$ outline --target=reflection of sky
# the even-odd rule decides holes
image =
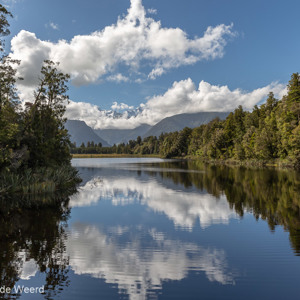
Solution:
[[[185,278],[190,270],[204,272],[208,280],[222,284],[234,284],[234,277],[232,273],[228,271],[225,252],[223,250],[212,248],[203,248],[194,243],[184,242],[177,240],[168,239],[165,234],[154,229],[149,229],[146,233],[143,228],[135,228],[129,232],[129,228],[110,228],[110,233],[116,233],[111,235],[107,235],[94,226],[79,223],[75,223],[70,230],[66,247],[68,255],[70,256],[70,264],[75,273],[79,275],[88,274],[95,278],[103,278],[108,283],[118,284],[119,290],[125,290],[130,295],[130,299],[145,299],[148,291],[162,289],[162,281],[173,280],[181,280]],[[125,244],[121,243],[122,235],[124,235],[128,238]],[[143,246],[146,238],[147,247]]]
[[[63,287],[61,299],[82,299],[83,294],[86,298],[113,299],[117,298],[144,299],[209,297],[215,299],[254,299],[258,294],[260,299],[286,299],[286,294],[299,295],[299,258],[292,255],[288,240],[288,233],[281,227],[271,234],[265,221],[257,221],[250,215],[244,217],[241,222],[231,221],[237,217],[227,204],[225,195],[216,198],[206,192],[198,190],[188,182],[184,184],[175,182],[169,176],[174,169],[170,169],[161,176],[160,170],[154,165],[127,165],[124,160],[121,165],[86,168],[79,168],[85,179],[78,193],[71,198],[71,214],[65,234],[61,235],[57,242],[63,246],[52,250],[53,258],[60,265],[69,264],[70,270],[69,275],[70,287]],[[45,284],[45,277],[26,250],[18,252],[17,269],[21,284],[39,286]],[[176,168],[175,172],[191,172]],[[173,178],[185,179],[184,174]],[[213,224],[229,224],[225,226],[213,226]]]
[[[33,259],[29,259],[28,260],[26,251],[22,251],[18,254],[20,266],[19,267],[20,272],[19,275],[20,279],[24,280],[28,280],[35,276],[35,275],[38,271],[38,267],[36,261]]]
[[[159,158],[103,158],[83,159],[75,158],[71,160],[74,167],[84,167],[95,168],[95,167],[99,168],[103,167],[108,166],[111,168],[119,168],[123,165],[127,165],[131,164],[131,166],[137,165],[143,163],[160,163],[165,161],[167,161]],[[173,160],[167,160],[169,162]]]
[[[149,292],[155,290],[161,290],[163,282],[181,280],[187,277],[190,270],[203,272],[209,281],[225,285],[231,285],[235,283],[234,276],[228,267],[225,251],[214,247],[200,246],[195,242],[182,241],[175,237],[168,237],[168,233],[158,229],[162,225],[156,222],[155,227],[138,223],[134,224],[135,220],[130,218],[132,204],[140,204],[153,212],[162,214],[172,221],[176,227],[192,230],[197,220],[202,228],[218,223],[227,224],[231,218],[236,218],[235,214],[230,208],[224,195],[218,199],[209,194],[191,189],[186,189],[181,185],[177,185],[169,181],[164,181],[159,177],[150,172],[159,172],[161,169],[149,165],[129,164],[126,159],[121,160],[119,165],[113,164],[108,158],[99,167],[100,159],[93,164],[93,160],[83,160],[82,164],[86,168],[79,171],[92,174],[80,188],[78,193],[70,198],[70,206],[77,209],[92,206],[97,210],[103,200],[109,200],[112,208],[122,207],[129,215],[127,224],[109,226],[88,224],[86,217],[83,224],[80,217],[70,228],[66,247],[70,260],[70,266],[77,275],[87,274],[95,278],[101,278],[111,284],[117,284],[119,291],[124,290],[130,295],[130,299],[145,299]],[[186,172],[188,170],[174,169],[166,171]],[[88,169],[89,163],[93,165],[94,169]],[[75,161],[79,166],[82,161]]]
[[[137,202],[147,206],[156,212],[164,213],[169,219],[173,221],[176,226],[180,226],[191,230],[197,219],[202,228],[218,223],[227,224],[231,218],[236,218],[236,214],[230,208],[225,196],[222,196],[218,199],[213,196],[208,194],[185,191],[179,191],[163,185],[153,178],[147,181],[141,180],[137,177],[129,177],[127,172],[127,176],[113,177],[98,177],[94,178],[81,187],[78,193],[71,198],[70,205],[73,207],[78,207],[94,205],[102,199],[110,199],[114,205],[126,205]]]

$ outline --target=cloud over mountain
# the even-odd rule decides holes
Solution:
[[[163,94],[154,96],[145,103],[134,109],[123,103],[114,103],[111,111],[101,110],[95,105],[83,102],[71,102],[67,107],[66,116],[70,119],[76,119],[85,121],[90,126],[94,128],[134,128],[142,124],[148,124],[153,125],[165,118],[176,114],[187,113],[195,113],[203,111],[230,111],[241,105],[246,109],[250,110],[254,105],[258,104],[265,99],[269,92],[273,91],[278,98],[282,97],[286,90],[285,85],[276,83],[272,83],[264,87],[256,89],[250,92],[247,92],[240,89],[231,90],[226,86],[216,86],[204,81],[200,82],[198,88],[190,78],[175,83]],[[115,114],[115,109],[125,109],[125,111]]]
[[[37,79],[43,60],[48,59],[60,62],[62,71],[70,74],[75,85],[83,85],[97,82],[100,78],[109,80],[128,81],[127,76],[121,75],[118,71],[119,66],[125,66],[129,74],[135,74],[138,78],[141,70],[143,79],[149,78],[153,79],[170,69],[185,65],[193,64],[199,61],[219,58],[223,56],[225,47],[229,38],[235,35],[232,29],[232,25],[221,24],[214,27],[208,27],[202,37],[189,38],[187,33],[179,28],[166,28],[162,26],[161,22],[147,16],[147,12],[142,4],[142,0],[131,0],[131,5],[125,16],[119,18],[116,23],[106,27],[102,30],[94,32],[88,35],[75,35],[71,41],[60,40],[56,43],[39,39],[34,33],[22,30],[11,40],[12,57],[22,60],[19,70],[20,75],[25,79],[21,84],[27,86],[32,85]],[[141,63],[148,68],[141,67]]]

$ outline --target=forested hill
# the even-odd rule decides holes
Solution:
[[[162,134],[158,138],[155,136],[150,136],[143,139],[139,136],[136,140],[132,140],[125,144],[120,144],[111,148],[93,149],[94,153],[115,153],[138,154],[158,154],[163,157],[180,157],[188,155],[210,160],[218,159],[225,160],[232,159],[241,161],[246,160],[268,161],[273,160],[280,160],[299,168],[300,166],[300,78],[299,73],[293,73],[288,85],[288,94],[279,100],[275,98],[271,91],[265,103],[259,107],[255,106],[251,112],[245,110],[240,106],[228,115],[225,121],[217,118],[204,125],[192,129],[187,127],[180,131]],[[73,153],[86,153],[90,151],[89,149],[78,149],[72,149]]]

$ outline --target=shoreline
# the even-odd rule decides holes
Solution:
[[[135,157],[139,158],[145,157],[162,158],[160,155],[151,154],[147,155],[131,154],[71,154],[72,156],[72,158],[124,158],[129,157],[127,158]]]
[[[240,166],[251,168],[264,168],[287,169],[291,169],[299,171],[299,168],[296,168],[294,162],[286,160],[275,159],[271,160],[258,160],[254,159],[242,160],[229,159],[225,160],[223,159],[209,160],[200,158],[196,156],[186,156],[182,157],[173,157],[169,159],[177,159],[199,161],[214,165]],[[148,155],[130,154],[72,154],[72,158],[127,158],[125,157],[131,158],[135,157],[140,158],[147,157],[160,158],[165,159],[162,156],[153,154]]]

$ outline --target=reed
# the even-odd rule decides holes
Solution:
[[[36,195],[43,194],[54,193],[58,191],[62,191],[71,189],[75,189],[76,186],[81,180],[78,175],[78,171],[74,168],[68,165],[66,166],[62,166],[58,168],[41,168],[33,170],[31,169],[25,169],[23,172],[19,173],[5,171],[0,174],[0,197],[2,196],[19,194],[20,195],[26,195],[31,194]]]

